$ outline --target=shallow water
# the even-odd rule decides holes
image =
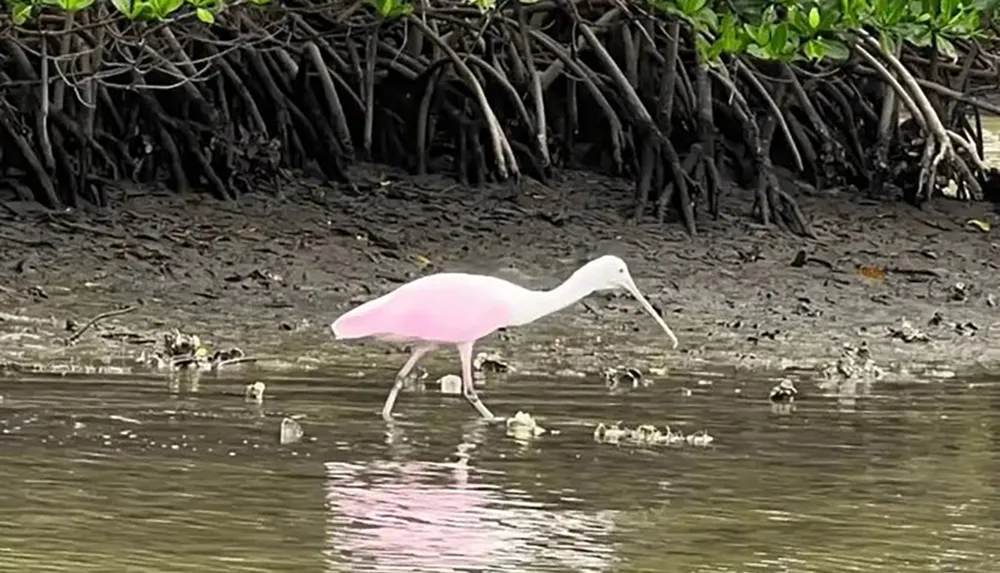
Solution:
[[[557,434],[522,444],[506,436],[503,427],[481,423],[463,399],[427,391],[402,393],[391,428],[376,415],[389,384],[328,375],[268,377],[264,406],[243,402],[245,380],[204,377],[194,388],[157,379],[33,378],[26,380],[0,379],[0,571],[36,572],[449,571],[796,571],[995,571],[1000,552],[1000,381],[984,380],[877,387],[877,394],[851,402],[821,396],[804,383],[794,412],[777,412],[765,398],[774,381],[706,373],[675,373],[651,387],[611,396],[600,379],[490,379],[482,395],[498,416],[526,409]],[[708,449],[687,446],[644,450],[595,444],[592,426],[621,419],[631,425],[648,422],[694,431],[705,428],[717,439]],[[278,446],[279,421],[290,414],[303,415],[304,441]]]

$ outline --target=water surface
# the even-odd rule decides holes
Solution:
[[[158,379],[37,378],[0,381],[0,483],[0,570],[24,572],[477,571],[664,571],[689,572],[796,571],[995,571],[1000,552],[1000,452],[1000,382],[987,380],[877,387],[878,393],[851,403],[818,395],[806,385],[793,413],[775,411],[765,399],[772,380],[679,372],[651,387],[612,397],[599,379],[491,379],[483,395],[498,415],[526,409],[559,433],[524,444],[506,436],[502,427],[481,422],[461,398],[409,392],[399,398],[397,421],[389,427],[376,415],[389,384],[328,375],[270,378],[264,406],[243,402],[244,380],[203,378],[195,388]],[[649,422],[693,431],[705,428],[717,439],[710,448],[681,447],[644,450],[595,444],[592,426],[621,419],[630,424]],[[277,445],[279,423],[288,414],[303,415],[304,440],[294,445]]]

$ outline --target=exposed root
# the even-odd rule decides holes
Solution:
[[[471,184],[520,178],[522,170],[545,180],[553,168],[575,166],[628,174],[635,179],[632,219],[638,224],[652,211],[661,224],[673,210],[694,236],[701,208],[718,217],[728,195],[748,194],[760,221],[808,236],[812,233],[793,196],[778,186],[774,164],[813,178],[815,186],[884,187],[907,175],[894,159],[911,142],[900,136],[899,110],[906,110],[925,137],[915,186],[918,203],[952,179],[963,198],[978,197],[987,171],[982,161],[981,127],[966,120],[966,109],[1000,112],[1000,108],[970,95],[977,84],[996,78],[992,63],[973,42],[957,66],[905,47],[897,54],[884,53],[876,39],[863,35],[856,51],[864,64],[829,69],[820,64],[763,62],[739,56],[716,68],[699,61],[689,26],[634,4],[510,3],[485,13],[473,8],[424,1],[411,15],[381,21],[360,2],[340,9],[305,2],[282,7],[282,16],[237,5],[227,7],[213,27],[182,19],[146,30],[107,16],[108,8],[32,20],[1,38],[0,134],[4,135],[0,168],[14,189],[28,189],[35,200],[54,208],[86,202],[105,205],[102,181],[131,177],[138,182],[163,181],[178,192],[207,191],[222,201],[259,189],[280,194],[282,172],[305,168],[334,184],[351,185],[347,170],[359,146],[367,159],[405,166],[417,173],[448,171]],[[888,89],[871,89],[873,79]]]

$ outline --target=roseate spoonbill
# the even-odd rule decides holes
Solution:
[[[678,339],[637,288],[624,261],[617,257],[606,255],[586,263],[557,288],[545,291],[534,291],[495,277],[462,273],[440,273],[416,279],[383,296],[352,309],[335,320],[330,327],[336,340],[370,337],[385,341],[413,343],[411,355],[399,372],[382,410],[382,417],[388,421],[396,399],[406,377],[422,357],[444,344],[456,346],[460,357],[463,382],[463,395],[483,418],[494,419],[493,415],[479,398],[473,385],[472,368],[473,347],[475,342],[500,328],[527,324],[570,305],[596,291],[623,288],[630,292],[671,338],[673,347],[677,347]]]

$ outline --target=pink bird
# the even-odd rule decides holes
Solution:
[[[464,396],[483,418],[493,420],[494,416],[479,398],[473,385],[472,368],[473,347],[476,341],[503,327],[525,325],[568,306],[596,291],[623,288],[630,292],[671,338],[674,349],[678,344],[678,339],[637,288],[624,261],[617,257],[608,255],[591,261],[576,271],[561,286],[545,291],[530,290],[495,277],[462,273],[440,273],[416,279],[383,296],[363,304],[337,318],[330,326],[336,340],[370,337],[385,341],[413,343],[412,354],[399,372],[382,410],[382,417],[389,422],[394,404],[407,376],[422,357],[442,345],[453,345],[457,347],[461,363]]]

